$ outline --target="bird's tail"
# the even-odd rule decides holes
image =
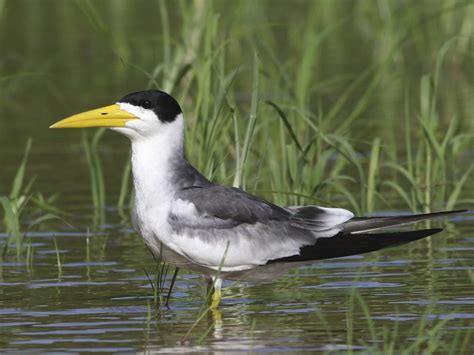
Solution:
[[[373,217],[359,217],[353,218],[346,222],[342,226],[342,231],[338,234],[332,237],[317,239],[316,244],[305,246],[300,249],[300,254],[274,260],[271,262],[292,262],[318,260],[361,254],[408,243],[424,238],[442,231],[443,230],[438,228],[410,231],[404,231],[380,233],[366,233],[370,231],[383,229],[395,226],[419,222],[425,220],[465,212],[467,210],[458,210],[405,216]]]
[[[402,216],[369,217],[354,217],[343,224],[343,232],[355,234],[356,233],[362,233],[370,231],[388,228],[394,226],[416,223],[422,221],[465,212],[468,210],[456,210],[454,211],[446,211],[422,214]]]

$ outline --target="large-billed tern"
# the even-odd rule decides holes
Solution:
[[[237,188],[225,187],[211,182],[196,170],[187,160],[184,153],[184,118],[181,108],[174,98],[160,90],[148,90],[127,95],[115,104],[75,115],[53,124],[51,128],[107,127],[128,137],[132,146],[132,166],[135,195],[133,222],[136,229],[153,252],[174,265],[203,273],[212,278],[214,285],[211,308],[218,307],[221,297],[222,279],[272,279],[293,267],[318,260],[363,253],[410,242],[438,233],[442,229],[430,229],[376,234],[367,232],[401,224],[412,223],[461,211],[454,211],[406,216],[380,217],[354,217],[353,213],[345,209],[314,206],[302,206],[280,207]]]

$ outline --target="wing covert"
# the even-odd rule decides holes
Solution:
[[[290,212],[286,210],[236,188],[229,188],[217,185],[202,187],[195,187],[184,189],[178,192],[171,211],[169,219],[174,225],[188,227],[215,228],[219,229],[226,228],[230,228],[242,224],[256,224],[257,222],[266,224],[272,221],[288,221],[291,216]]]

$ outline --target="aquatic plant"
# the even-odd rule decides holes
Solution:
[[[1,254],[2,259],[5,257],[12,244],[14,244],[17,258],[20,258],[26,251],[26,258],[27,262],[31,263],[33,257],[32,248],[29,242],[26,238],[30,230],[34,227],[42,223],[52,219],[59,219],[57,215],[51,213],[47,213],[36,217],[29,221],[24,230],[22,227],[22,216],[25,210],[32,205],[42,212],[61,211],[50,204],[53,199],[46,199],[39,193],[35,198],[31,192],[34,178],[25,184],[26,167],[32,144],[31,137],[26,144],[25,151],[14,178],[9,196],[0,196],[0,201],[4,211],[3,222],[5,230],[10,236],[3,246],[3,250]]]
[[[104,174],[99,152],[99,145],[102,137],[105,132],[105,129],[98,129],[89,140],[86,133],[84,131],[82,136],[83,146],[85,151],[88,169],[90,178],[91,194],[93,204],[95,213],[94,214],[95,224],[102,224],[105,220],[105,215],[104,211],[106,202],[106,195]]]
[[[150,252],[154,259],[155,264],[155,268],[154,273],[150,274],[145,268],[145,273],[150,285],[153,292],[153,304],[156,309],[161,309],[168,306],[171,294],[180,268],[172,266],[164,261],[161,252],[157,257],[150,249]],[[169,275],[170,267],[174,269],[170,284],[168,289],[165,288],[165,284]]]

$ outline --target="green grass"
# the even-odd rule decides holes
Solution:
[[[145,273],[152,290],[153,300],[153,304],[156,310],[157,309],[163,310],[162,309],[168,306],[171,295],[177,275],[178,275],[179,269],[178,267],[174,267],[164,261],[162,257],[161,250],[159,255],[156,255],[150,250],[155,262],[155,269],[153,273],[149,273],[145,268]],[[170,276],[170,268],[174,269],[173,273],[171,277],[171,281],[168,289],[166,289],[165,284],[167,280]]]
[[[394,322],[394,328],[388,329],[381,324],[378,324],[379,321],[372,319],[370,309],[366,301],[354,286],[349,293],[347,304],[348,304],[347,319],[347,346],[364,346],[366,352],[377,354],[398,354],[402,352],[406,354],[433,353],[468,353],[470,348],[469,340],[473,335],[472,330],[467,330],[459,329],[449,334],[448,327],[450,321],[448,316],[444,319],[440,319],[435,316],[436,312],[436,295],[429,300],[430,303],[419,317],[419,321],[405,325],[405,329],[401,330],[401,326],[400,322]],[[366,330],[367,334],[361,340],[360,335],[356,336],[353,334],[354,328],[352,321],[355,317],[359,318],[361,317],[366,320]],[[451,337],[450,341],[446,341],[446,337]],[[398,310],[393,315],[398,316]],[[350,353],[357,352],[349,350]],[[330,333],[327,338],[330,339]]]
[[[91,191],[91,195],[94,208],[94,225],[103,224],[105,220],[106,192],[105,185],[105,181],[102,164],[99,152],[99,147],[100,141],[106,129],[99,129],[93,134],[92,138],[88,138],[87,134],[83,132],[82,139],[86,157],[88,171],[89,171]]]
[[[3,208],[3,223],[5,231],[10,235],[3,247],[0,259],[1,261],[6,257],[13,245],[17,259],[22,258],[26,252],[26,262],[31,263],[33,259],[33,253],[31,244],[28,238],[28,234],[34,227],[51,220],[61,218],[50,212],[53,211],[61,212],[51,204],[54,198],[44,198],[42,194],[37,194],[36,199],[31,191],[34,180],[34,178],[25,184],[26,167],[32,144],[32,140],[28,139],[26,146],[25,151],[13,180],[11,190],[8,196],[0,196],[0,202]],[[25,211],[28,213],[36,212],[33,218],[30,217],[27,223],[22,221]],[[38,216],[38,212],[41,213],[48,212]]]
[[[308,6],[309,22],[289,28],[288,37],[300,36],[299,44],[288,42],[295,54],[285,61],[277,54],[273,39],[279,23],[258,26],[259,39],[252,37],[252,30],[237,29],[232,36],[223,36],[220,30],[225,26],[220,19],[221,2],[191,2],[188,6],[159,2],[161,31],[160,40],[162,57],[148,68],[121,57],[126,66],[143,74],[143,88],[160,88],[175,94],[182,104],[187,117],[186,143],[189,158],[211,179],[228,185],[239,186],[282,204],[301,204],[316,203],[350,208],[358,214],[370,214],[381,210],[406,209],[423,212],[467,206],[474,200],[464,197],[474,164],[470,162],[460,166],[457,162],[467,159],[466,152],[473,145],[472,122],[446,109],[450,105],[445,70],[450,58],[466,56],[459,44],[470,45],[468,39],[453,34],[430,48],[429,74],[411,77],[411,66],[403,67],[411,47],[426,47],[426,29],[436,28],[437,23],[447,21],[465,23],[462,17],[463,5],[443,6],[436,12],[414,6],[405,12],[396,13],[382,35],[391,39],[370,63],[352,75],[345,76],[340,72],[326,77],[319,67],[328,66],[322,54],[341,38],[350,18],[345,18],[325,26],[324,10],[330,13],[337,7],[325,2]],[[390,120],[382,115],[377,119],[384,122],[375,130],[364,128],[359,122],[384,95],[376,92],[394,80],[390,68],[398,65],[400,74],[410,78],[398,95],[402,109],[391,106],[380,109],[385,113],[393,109]],[[95,31],[106,33],[104,43],[122,48],[132,45],[125,36],[119,39],[100,21],[100,13],[91,2],[80,2]],[[130,192],[130,165],[123,170],[118,206],[123,211]],[[96,178],[92,185],[94,205],[100,205],[104,197],[100,189],[102,179]],[[181,15],[182,26],[171,29],[169,5]],[[264,24],[265,3],[260,3],[251,8]],[[372,12],[365,5],[351,5],[356,13]],[[89,164],[91,174],[102,175],[100,165]],[[326,91],[339,93],[334,100],[328,100]],[[410,26],[395,27],[397,22],[406,21]],[[243,2],[239,10],[245,14],[247,3]],[[229,59],[237,50],[239,61]],[[252,84],[243,92],[245,80]],[[391,8],[390,2],[382,2],[387,9]],[[244,93],[248,99],[238,99]],[[403,113],[405,120],[396,116]]]
[[[125,209],[126,211],[126,207],[130,207],[133,202],[133,191],[131,188],[131,151],[130,151],[122,173],[120,188],[120,191],[117,203],[118,208],[120,213],[124,219],[127,219]],[[128,199],[128,204],[127,202]]]

